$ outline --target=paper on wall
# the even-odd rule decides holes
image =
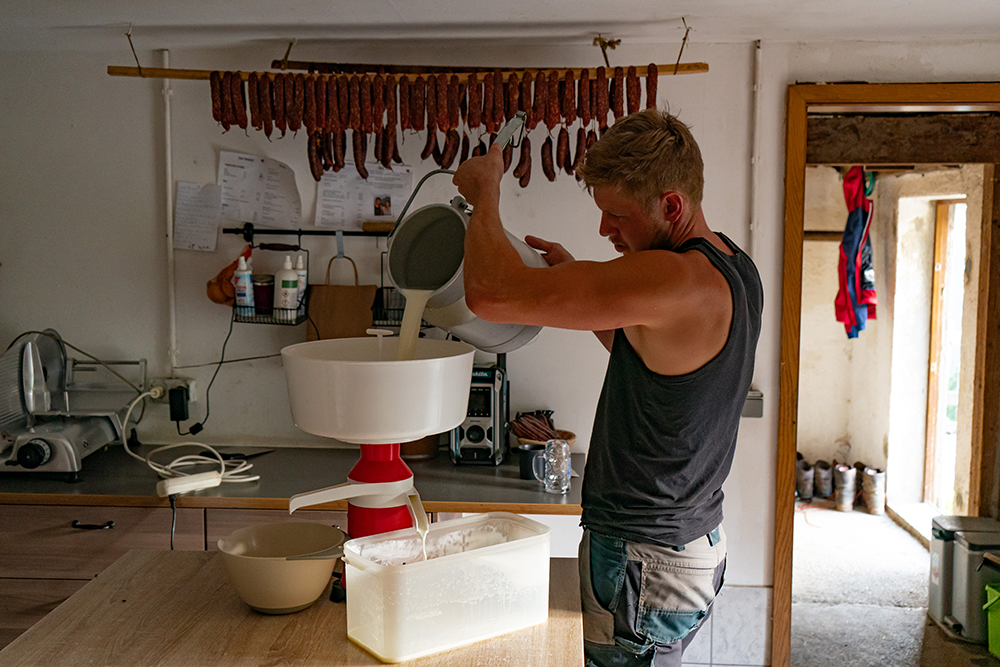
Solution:
[[[412,192],[412,166],[396,165],[390,170],[377,163],[365,163],[370,177],[364,180],[351,165],[337,172],[325,172],[318,185],[315,222],[316,226],[345,230],[361,230],[363,221],[380,221],[393,222]]]
[[[217,183],[222,189],[222,215],[230,219],[273,227],[296,228],[301,222],[301,199],[296,185],[294,171],[287,165],[274,159],[222,151],[220,155]]]
[[[178,249],[205,251],[215,251],[217,242],[219,223],[222,216],[221,195],[221,188],[214,184],[200,185],[193,183],[178,181],[174,209],[175,216],[173,234],[173,248]]]

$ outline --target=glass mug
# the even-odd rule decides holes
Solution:
[[[544,455],[534,458],[532,468],[536,479],[543,482],[546,493],[561,494],[568,493],[570,486],[571,466],[570,447],[568,442],[564,439],[554,439],[546,441]]]

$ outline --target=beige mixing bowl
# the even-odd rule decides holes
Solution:
[[[272,524],[263,524],[240,529],[218,541],[218,547],[231,580],[239,596],[254,610],[268,614],[282,614],[295,612],[307,608],[321,596],[331,577],[336,560],[342,556],[346,534],[336,527],[306,522],[287,522]]]

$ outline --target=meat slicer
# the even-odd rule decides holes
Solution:
[[[145,360],[135,361],[95,362],[72,359],[67,354],[64,342],[56,331],[50,329],[19,337],[0,358],[0,462],[0,473],[56,473],[74,478],[81,469],[83,457],[109,444],[123,441],[122,417],[129,403],[138,394],[121,373],[109,371],[110,366],[130,367],[139,388],[145,386]]]

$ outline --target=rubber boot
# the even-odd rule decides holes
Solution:
[[[832,469],[831,464],[823,460],[818,460],[814,465],[814,492],[816,496],[822,499],[827,499],[832,495],[833,491]]]
[[[856,469],[846,465],[837,465],[833,472],[833,476],[835,492],[835,506],[838,511],[849,512],[853,510],[856,487]]]
[[[796,465],[796,490],[800,499],[804,501],[809,501],[813,498],[814,482],[814,470],[812,466],[803,459],[798,461]]]
[[[862,499],[866,507],[869,514],[878,515],[884,514],[885,510],[885,472],[880,469],[874,468],[866,468],[864,474],[862,492]]]

